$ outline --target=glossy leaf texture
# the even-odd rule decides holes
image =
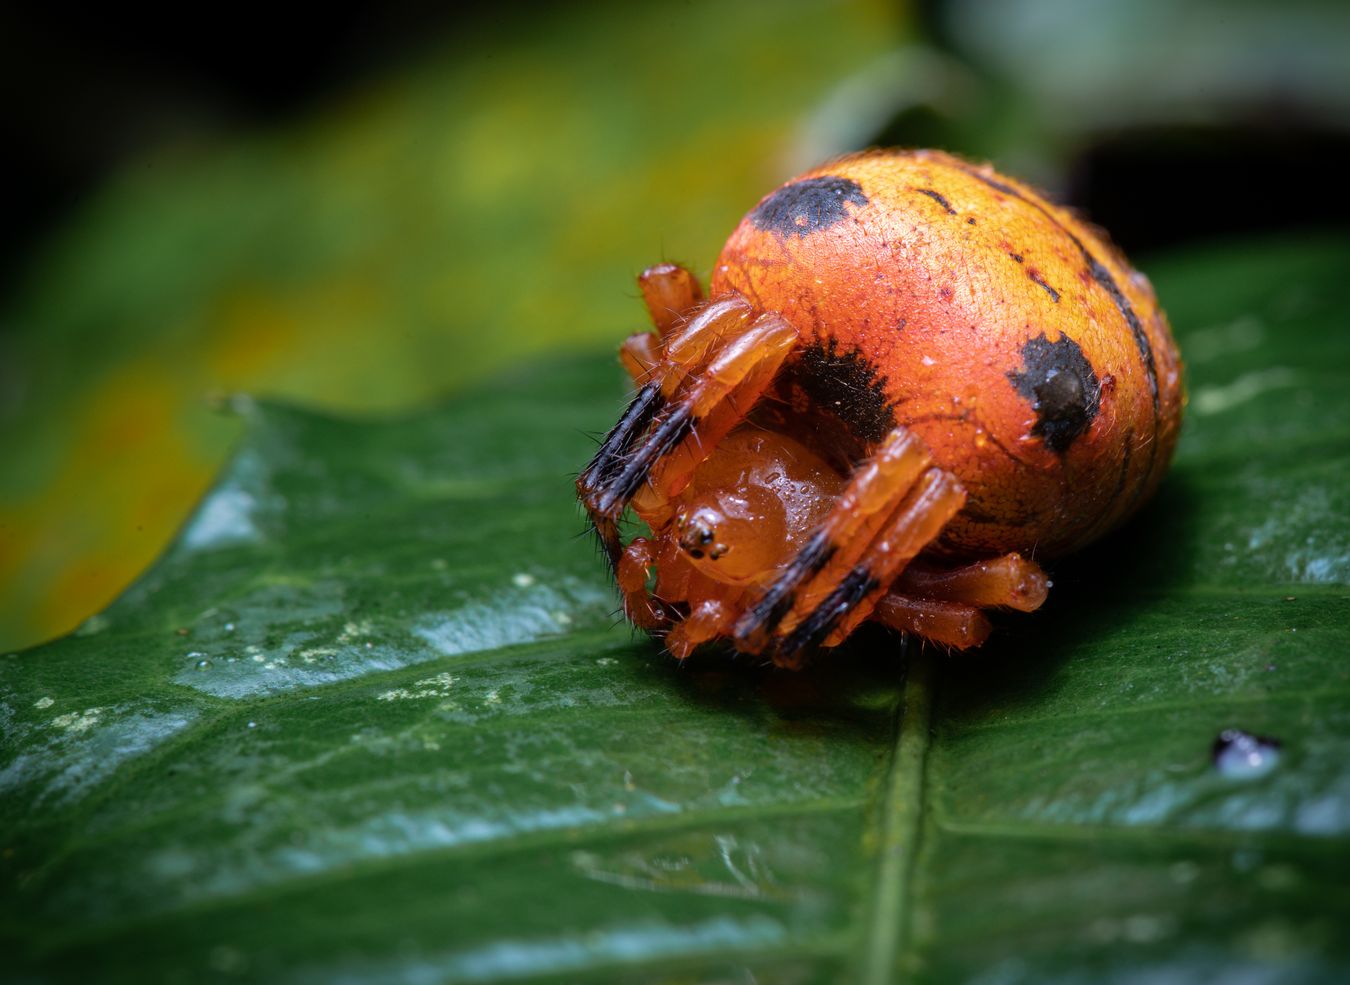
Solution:
[[[609,356],[533,365],[417,418],[352,422],[279,405],[238,401],[247,436],[168,554],[111,608],[66,639],[0,660],[0,921],[6,981],[535,982],[934,982],[1343,981],[1350,972],[1350,449],[1350,345],[1341,298],[1350,246],[1310,240],[1211,249],[1149,263],[1190,365],[1191,407],[1178,462],[1160,497],[1121,533],[1059,568],[1044,611],[1004,619],[993,642],[972,655],[917,652],[906,671],[897,641],[880,633],[798,675],[708,655],[678,667],[617,622],[603,564],[581,532],[569,478],[623,401],[619,374]],[[1267,740],[1252,753],[1213,759],[1216,737],[1233,728]]]

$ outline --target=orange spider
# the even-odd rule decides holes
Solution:
[[[1151,288],[1097,230],[1021,183],[938,151],[874,151],[840,159],[790,181],[762,200],[733,232],[714,268],[708,302],[690,271],[668,263],[649,268],[638,280],[656,331],[633,335],[621,346],[620,358],[638,386],[636,396],[577,481],[578,493],[609,556],[628,617],[681,658],[714,639],[794,668],[819,649],[837,646],[869,618],[955,649],[979,645],[991,631],[983,608],[1038,609],[1051,585],[1037,562],[1076,550],[1122,522],[1156,490],[1175,447],[1183,402],[1179,354]],[[618,523],[629,507],[651,532],[623,546]]]

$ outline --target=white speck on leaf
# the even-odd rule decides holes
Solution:
[[[383,692],[377,696],[376,700],[385,701],[405,700],[436,697],[444,697],[448,695],[456,679],[448,672],[444,672],[418,681],[411,688],[396,688]]]
[[[52,725],[71,733],[80,733],[88,730],[98,723],[103,713],[103,709],[99,707],[92,707],[80,712],[70,712],[59,716],[52,720]]]
[[[337,638],[337,642],[341,644],[349,643],[371,634],[372,626],[370,619],[364,619],[358,622],[350,621],[345,623],[342,631]]]

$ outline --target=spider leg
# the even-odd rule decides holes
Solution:
[[[665,341],[665,353],[661,354],[648,333],[631,336],[621,348],[621,359],[634,377],[633,364],[642,364],[644,382],[619,420],[607,435],[593,458],[578,478],[578,492],[583,500],[609,476],[651,424],[689,372],[700,368],[714,342],[723,335],[734,331],[748,321],[751,313],[749,304],[741,298],[733,297],[707,305]],[[676,323],[662,304],[677,303],[683,298],[698,299],[698,282],[682,268],[665,265],[675,272],[660,272],[661,268],[651,268],[639,278],[654,321],[670,330]],[[647,293],[649,288],[656,292],[651,297]]]
[[[921,442],[903,429],[894,430],[871,457],[856,468],[825,519],[776,578],[738,620],[734,628],[735,644],[744,652],[761,653],[774,632],[792,611],[806,612],[818,605],[840,580],[857,565],[870,542],[931,460]]]
[[[825,581],[826,572],[822,572],[780,626],[773,659],[781,665],[796,666],[818,646],[836,646],[867,618],[901,572],[940,532],[965,503],[965,490],[950,472],[929,467],[889,515],[881,531],[865,545],[861,559],[834,583]],[[818,603],[814,603],[815,594],[828,588],[828,594]]]
[[[652,372],[657,366],[661,359],[658,337],[649,330],[629,336],[621,345],[619,354],[621,363],[636,385],[641,387],[649,380]]]
[[[662,359],[661,342],[686,323],[692,310],[702,299],[702,288],[692,273],[682,266],[666,263],[646,268],[638,278],[638,283],[656,332],[646,331],[631,335],[620,347],[620,360],[637,385],[645,383]]]
[[[655,421],[648,436],[639,443],[595,501],[595,508],[604,515],[618,515],[650,477],[657,463],[678,450],[679,469],[664,469],[656,491],[660,495],[676,476],[683,477],[707,457],[734,424],[740,421],[763,393],[799,339],[796,330],[779,315],[765,313],[715,351],[698,374],[688,374],[688,383]],[[676,338],[667,350],[675,349]]]
[[[659,385],[654,381],[642,386],[620,419],[607,435],[595,455],[578,477],[577,484],[578,494],[586,508],[604,549],[612,570],[616,571],[622,546],[616,517],[605,516],[591,507],[590,500],[621,464],[624,457],[646,430],[665,404]]]
[[[1050,584],[1044,572],[1035,562],[1011,553],[1000,557],[946,570],[920,563],[909,566],[876,605],[874,618],[886,625],[956,649],[965,649],[982,644],[992,628],[980,609],[999,607],[1029,612],[1039,608],[1046,598]]]
[[[1046,600],[1050,582],[1038,564],[1015,553],[1010,553],[1001,557],[974,563],[954,569],[943,569],[917,564],[908,567],[893,586],[896,593],[903,596],[963,604],[980,608],[1002,607],[1027,612],[1035,611]]]
[[[607,435],[591,461],[578,478],[578,489],[583,499],[612,474],[677,390],[689,372],[702,366],[711,347],[722,334],[738,330],[750,317],[749,305],[740,299],[732,298],[707,306],[667,343],[665,354],[648,374],[650,378],[638,391],[620,419]]]
[[[629,620],[641,629],[650,631],[669,625],[670,616],[647,590],[647,579],[655,559],[653,544],[647,538],[637,537],[622,552],[616,568],[615,577],[623,598],[624,611]]]
[[[638,283],[651,319],[661,338],[665,338],[685,320],[686,315],[702,298],[702,290],[697,280],[689,270],[676,264],[662,263],[648,268],[639,275]]]
[[[745,299],[735,296],[710,303],[664,340],[664,353],[644,386],[577,481],[578,494],[600,536],[612,565],[617,566],[622,547],[618,529],[618,518],[653,475],[653,469],[676,451],[680,468],[663,470],[663,478],[653,484],[655,490],[669,489],[706,458],[718,440],[738,422],[763,393],[798,340],[796,330],[778,315],[766,314],[752,321],[753,311]]]
[[[874,618],[885,625],[955,649],[967,649],[982,644],[991,632],[991,624],[976,606],[953,602],[911,597],[889,592],[879,600],[873,613]]]

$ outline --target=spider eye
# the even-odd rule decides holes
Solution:
[[[677,517],[680,546],[692,557],[700,559],[705,556],[705,548],[715,541],[717,523],[720,518],[712,510],[704,508],[696,511],[691,515],[684,513]]]

